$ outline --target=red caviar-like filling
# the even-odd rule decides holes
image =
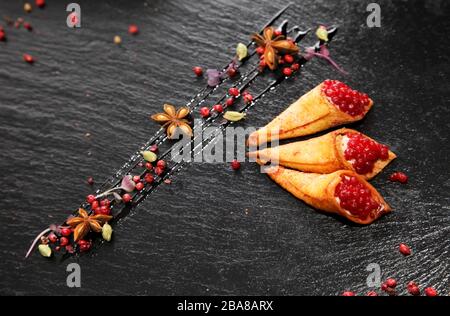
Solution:
[[[368,138],[361,134],[353,133],[346,133],[348,140],[347,146],[344,152],[345,159],[351,163],[355,170],[359,174],[364,174],[372,172],[375,162],[379,159],[384,160],[388,159],[389,155],[389,149],[386,145],[380,144]]]
[[[368,95],[352,89],[348,86],[340,81],[334,80],[325,80],[322,89],[323,92],[333,104],[337,107],[342,111],[352,116],[357,116],[363,114],[366,108],[370,102]]]
[[[354,176],[350,176],[344,175],[340,183],[336,186],[335,193],[335,197],[339,198],[339,202],[341,207],[350,212],[354,216],[361,218],[366,218],[374,210],[378,209],[380,206],[380,204],[374,200],[370,191],[368,187],[367,187]]]

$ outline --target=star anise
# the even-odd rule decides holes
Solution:
[[[256,43],[259,46],[264,48],[264,60],[267,65],[271,70],[275,70],[277,68],[279,56],[279,53],[286,53],[290,54],[299,52],[299,47],[292,41],[285,39],[285,35],[279,35],[274,37],[274,31],[273,27],[266,27],[263,32],[263,37],[259,34],[253,34],[252,38]]]
[[[151,116],[151,119],[163,125],[166,129],[166,133],[169,139],[173,139],[176,138],[176,132],[178,128],[183,133],[188,136],[192,137],[192,129],[187,119],[185,119],[188,115],[190,111],[188,107],[182,107],[177,110],[173,105],[168,104],[164,104],[164,112],[155,114]]]
[[[67,224],[74,228],[74,241],[76,242],[82,239],[91,231],[97,232],[98,233],[102,231],[102,225],[112,219],[114,217],[107,215],[88,215],[87,211],[80,208],[78,211],[79,217],[74,217],[68,220]]]

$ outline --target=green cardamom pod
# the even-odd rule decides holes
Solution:
[[[233,111],[227,111],[223,116],[226,120],[234,122],[239,121],[245,118],[246,114],[244,113]]]

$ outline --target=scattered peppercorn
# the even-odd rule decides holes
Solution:
[[[229,69],[228,67],[227,73],[230,78],[232,78],[236,76],[237,74],[237,70],[235,68],[231,67]]]
[[[221,104],[217,104],[213,106],[213,110],[214,110],[219,113],[222,113],[223,111],[224,110],[222,105]]]
[[[426,296],[433,297],[438,296],[438,295],[437,291],[434,288],[430,287],[426,287],[424,291]]]
[[[149,150],[155,153],[158,152],[158,146],[155,144],[151,146]]]
[[[31,64],[33,64],[35,61],[33,57],[31,55],[27,54],[23,54],[23,60],[28,63]]]
[[[60,240],[60,246],[63,247],[68,245],[69,241],[67,237],[61,237]]]
[[[36,6],[40,8],[44,8],[46,4],[45,0],[35,0],[35,2]]]
[[[283,74],[288,77],[292,75],[292,69],[288,67],[284,67],[286,68],[283,68]]]
[[[206,118],[210,116],[210,111],[208,107],[202,107],[200,110],[200,115],[204,118]]]
[[[391,174],[389,178],[390,181],[395,182],[399,182],[403,184],[404,184],[408,182],[408,177],[405,173],[401,172],[396,172],[392,174]]]
[[[386,280],[386,285],[390,288],[394,289],[397,285],[397,281],[395,279],[391,278],[390,278]]]
[[[129,25],[128,30],[129,34],[132,35],[137,35],[139,33],[139,29],[137,25],[133,24],[131,25]]]
[[[140,182],[136,184],[136,190],[140,191],[144,188],[144,184],[141,182]]]
[[[203,75],[203,71],[202,67],[198,66],[194,66],[196,67],[193,67],[193,71],[197,77],[201,77]]]
[[[233,170],[239,170],[241,167],[241,163],[237,160],[236,159],[232,161],[231,166]]]
[[[228,90],[230,91],[228,91],[231,96],[238,97],[240,93],[238,88],[234,87],[233,87]]]
[[[399,249],[400,253],[404,255],[405,256],[409,256],[411,253],[410,247],[407,245],[403,243],[402,242],[399,246]]]
[[[410,281],[407,285],[407,289],[410,294],[414,296],[419,296],[420,294],[420,289],[418,285],[413,281]]]
[[[127,193],[123,195],[122,198],[123,202],[125,203],[129,203],[132,199],[131,195]]]
[[[93,185],[94,184],[94,180],[93,177],[89,177],[87,180],[87,182],[89,185]]]
[[[24,22],[23,27],[24,25],[24,28],[31,32],[33,29],[33,28],[29,22]]]
[[[91,194],[92,195],[89,195],[86,197],[86,201],[90,204],[91,204],[96,200],[95,196]]]
[[[71,235],[72,231],[70,228],[62,228],[60,231],[61,235],[65,237],[67,237]]]
[[[284,55],[284,61],[287,63],[291,63],[289,64],[293,63],[294,59],[295,58],[291,55],[287,54],[288,55]]]
[[[370,291],[365,295],[368,296],[378,296],[378,294],[374,291]]]
[[[291,65],[291,69],[294,71],[298,71],[300,68],[300,64],[296,63],[294,63]]]

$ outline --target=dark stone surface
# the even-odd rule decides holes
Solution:
[[[449,133],[450,129],[449,58],[449,4],[445,1],[380,1],[383,27],[370,29],[365,25],[367,1],[296,1],[287,16],[303,27],[315,26],[317,22],[340,24],[340,31],[331,47],[332,56],[352,75],[345,77],[319,60],[309,63],[299,77],[288,81],[268,95],[249,112],[247,126],[262,126],[291,102],[326,78],[340,79],[372,95],[376,105],[364,121],[354,127],[391,146],[400,157],[372,182],[394,208],[393,213],[366,227],[354,226],[315,211],[290,195],[260,173],[256,166],[246,163],[239,173],[230,172],[228,165],[193,164],[175,176],[172,186],[162,186],[128,216],[116,225],[114,241],[85,256],[61,263],[45,260],[35,253],[27,262],[22,258],[34,235],[49,223],[62,221],[90,191],[84,181],[91,175],[100,180],[112,174],[159,127],[148,120],[148,114],[158,111],[164,102],[183,105],[204,83],[192,77],[191,66],[218,67],[228,60],[237,42],[244,41],[283,5],[284,1],[78,1],[82,8],[82,29],[67,29],[64,1],[47,1],[49,6],[24,17],[34,25],[35,33],[7,28],[9,42],[0,44],[0,138],[1,203],[0,294],[220,294],[335,295],[348,288],[365,294],[368,263],[380,263],[383,277],[397,277],[400,292],[405,294],[405,283],[411,280],[436,287],[441,294],[449,294],[449,236],[450,224]],[[82,288],[73,290],[66,286],[66,263],[78,261],[82,268]],[[25,15],[18,1],[1,1],[0,13],[14,18]],[[410,181],[407,185],[392,184],[386,179],[395,169],[409,173]],[[415,255],[405,258],[397,252],[399,242],[409,243]],[[133,39],[125,33],[129,23],[139,24],[142,33]],[[26,51],[39,60],[33,67],[20,59]],[[123,35],[122,48],[111,44],[114,34]],[[313,43],[313,36],[309,36],[303,45]],[[87,131],[93,135],[88,139],[83,136]]]

